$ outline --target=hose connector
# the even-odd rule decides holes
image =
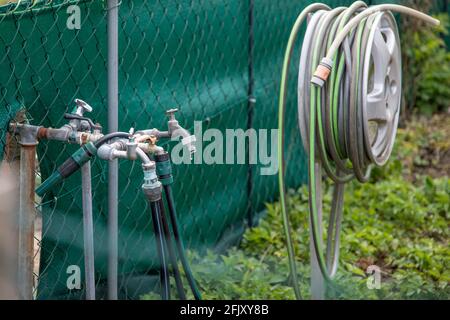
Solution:
[[[50,189],[55,185],[59,184],[63,179],[61,175],[58,170],[54,172],[46,179],[46,180],[39,185],[39,186],[35,191],[38,196],[41,197]]]
[[[155,163],[151,162],[152,163],[146,163],[142,164],[143,171],[144,175],[144,182],[142,188],[144,194],[150,202],[155,202],[161,199],[162,189],[162,185],[157,176],[156,172]]]
[[[59,166],[57,170],[38,187],[35,191],[38,196],[42,197],[47,191],[66,178],[70,176],[79,169],[87,162],[93,158],[97,154],[97,149],[94,144],[91,142],[84,145],[69,157],[64,163]]]
[[[316,69],[311,80],[312,83],[320,87],[323,87],[331,71],[333,62],[332,60],[327,58],[328,57],[324,57]]]
[[[164,151],[163,153],[159,154],[155,154],[154,158],[156,165],[156,173],[160,182],[165,186],[166,185],[171,185],[174,181],[172,173],[172,167],[171,165],[169,153],[168,153]]]

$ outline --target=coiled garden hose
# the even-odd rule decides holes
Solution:
[[[165,242],[163,237],[162,224],[160,216],[159,207],[158,201],[149,201],[150,206],[151,210],[152,221],[155,235],[156,247],[158,255],[160,262],[160,273],[161,295],[161,300],[170,300],[170,282],[168,268],[166,258],[166,253]]]
[[[331,10],[326,4],[316,3],[305,8],[298,17],[291,31],[285,53],[280,86],[278,127],[279,131],[278,144],[279,182],[280,202],[287,245],[290,270],[296,297],[300,298],[295,259],[285,195],[284,128],[285,101],[289,67],[296,38],[304,21],[308,17],[308,23],[301,49],[298,78],[298,122],[303,145],[308,156],[309,200],[309,211],[314,249],[321,273],[328,284],[334,285],[332,281],[338,267],[340,227],[342,216],[344,184],[355,177],[361,182],[367,181],[372,165],[382,166],[388,159],[392,150],[398,122],[401,93],[401,60],[397,26],[391,11],[410,15],[436,26],[440,21],[408,7],[391,4],[385,4],[368,7],[363,1],[356,1],[349,7],[339,7]],[[320,232],[319,217],[321,213],[321,190],[322,166],[326,174],[335,184],[328,230],[327,245],[325,258]]]

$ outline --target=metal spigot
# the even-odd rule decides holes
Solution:
[[[196,152],[195,143],[196,139],[195,136],[190,134],[189,131],[180,126],[179,122],[175,119],[175,114],[178,110],[177,108],[173,108],[166,111],[166,115],[168,115],[169,119],[168,123],[168,127],[169,137],[174,138],[181,137],[181,143],[187,147],[190,154],[191,155]]]

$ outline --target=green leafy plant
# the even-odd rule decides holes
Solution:
[[[403,70],[403,100],[406,106],[405,112],[415,109],[422,113],[429,115],[434,112],[444,110],[450,106],[450,53],[447,49],[445,44],[444,37],[448,35],[449,21],[448,14],[442,13],[435,16],[442,22],[439,27],[431,28],[411,17],[402,17],[401,22],[401,35]],[[411,0],[406,4],[423,11],[428,12],[432,6],[432,1],[428,0]]]

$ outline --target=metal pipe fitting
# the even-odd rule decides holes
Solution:
[[[132,136],[126,143],[126,150],[127,158],[131,160],[136,160],[138,156],[137,153],[138,144]]]
[[[146,144],[136,144],[138,143],[128,141],[124,139],[120,139],[110,144],[105,144],[101,145],[97,151],[97,155],[100,159],[107,160],[111,160],[119,158],[123,159],[136,160],[139,158],[144,164],[153,163],[147,155],[147,152],[145,152],[145,149],[141,148],[141,145],[145,147]],[[133,154],[130,158],[130,151]],[[130,150],[130,148],[133,149],[135,150]]]
[[[144,136],[154,136],[158,139],[163,138],[170,138],[170,135],[168,131],[161,131],[155,128],[151,128],[153,129],[147,129],[136,131],[135,135],[137,143],[138,142],[140,142],[139,139],[143,139]]]
[[[136,150],[137,156],[141,159],[142,163],[150,166],[153,162],[154,165],[154,162],[150,160],[150,159],[147,155],[142,149],[138,147]]]
[[[36,126],[25,123],[10,122],[12,123],[9,124],[9,129],[12,134],[19,136],[19,143],[23,146],[33,146],[37,144],[38,142],[38,136],[40,131],[42,127],[40,126]]]
[[[138,147],[143,150],[146,154],[160,154],[164,152],[164,148],[150,143],[138,143]]]
[[[76,143],[82,145],[91,142],[95,142],[97,141],[104,136],[99,130],[94,130],[94,132],[93,133],[85,132],[78,132],[76,138]]]
[[[113,160],[119,158],[127,158],[126,147],[126,142],[125,141],[121,139],[114,142],[110,144],[103,144],[99,147],[97,151],[97,155],[100,159],[107,160]]]
[[[74,131],[74,128],[70,125],[66,124],[60,128],[44,128],[43,133],[44,134],[46,139],[51,140],[61,141],[65,142],[69,142],[69,138],[70,134]]]

